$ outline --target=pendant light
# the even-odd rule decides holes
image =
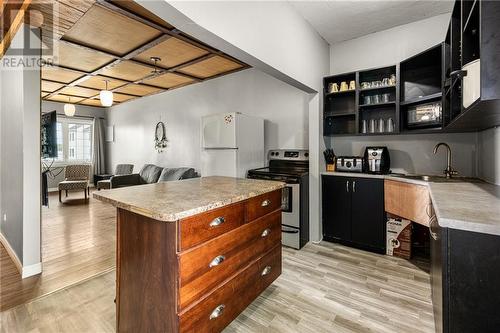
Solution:
[[[162,73],[162,71],[157,69],[157,62],[161,61],[161,59],[160,57],[156,57],[152,56],[154,57],[150,57],[150,60],[154,62],[154,70],[150,72],[154,75],[158,75]]]
[[[109,80],[104,80],[105,82],[105,90],[100,91],[100,99],[101,105],[105,107],[109,107],[112,106],[113,102],[113,92],[109,90],[108,89],[108,84]]]
[[[65,115],[69,117],[73,117],[75,115],[76,109],[74,104],[71,104],[71,97],[69,97],[69,99],[68,103],[64,104],[64,111]]]

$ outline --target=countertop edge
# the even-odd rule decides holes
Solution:
[[[173,214],[167,214],[155,213],[149,210],[132,205],[103,196],[98,193],[93,193],[93,198],[110,204],[118,208],[122,209],[147,217],[164,222],[173,222],[211,210],[219,208],[238,202],[242,201],[273,191],[284,188],[286,185],[285,183],[276,181],[274,185],[269,187],[264,190],[252,191],[247,194],[238,196],[228,199],[213,203],[211,203]]]

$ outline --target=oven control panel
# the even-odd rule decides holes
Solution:
[[[268,156],[269,160],[283,160],[304,161],[308,161],[309,159],[309,154],[308,150],[302,149],[281,149],[277,150],[271,150],[268,152]]]

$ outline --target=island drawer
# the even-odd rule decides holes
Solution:
[[[238,228],[179,255],[179,307],[182,309],[214,288],[250,262],[281,242],[281,211],[278,210],[259,219]]]
[[[179,243],[179,251],[183,251],[194,246],[228,232],[244,224],[244,220],[245,202],[240,202],[231,205],[216,209],[200,214],[183,219],[179,221]]]
[[[247,203],[246,212],[246,221],[251,221],[255,219],[265,215],[271,212],[281,208],[282,189],[270,192],[248,199]]]
[[[233,320],[263,291],[281,274],[281,245],[278,244],[258,260],[249,265],[245,268],[233,278],[211,293],[199,303],[179,315],[179,324],[180,332],[220,332]]]

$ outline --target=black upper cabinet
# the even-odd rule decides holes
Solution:
[[[443,43],[392,66],[341,74],[324,78],[324,136],[345,135],[368,135],[385,134],[443,132],[458,132],[477,131],[500,125],[500,1],[474,0],[457,0],[453,9],[446,37]],[[378,88],[374,91],[361,89],[360,84],[364,81],[375,80],[378,73],[385,75],[396,73],[397,86]],[[394,131],[389,133],[362,133],[363,121],[383,119],[386,123],[390,117],[395,124]],[[464,102],[472,87],[469,83],[474,71],[470,66],[479,61],[478,98],[470,104]],[[423,114],[431,109],[435,110],[436,103],[440,103],[442,111],[440,119],[427,123],[414,120],[416,113]],[[356,90],[333,94],[329,93],[328,87],[331,82],[347,82],[356,81]],[[389,93],[389,103],[365,103],[365,95],[380,95]]]
[[[460,86],[461,103],[458,107],[453,101],[453,95],[449,98],[451,105],[449,121],[446,128],[452,131],[475,130],[483,130],[500,124],[500,1],[470,0],[457,1],[450,22],[448,34],[452,36],[449,46],[451,53],[450,62],[455,65],[460,63],[460,67],[451,72],[448,78],[451,83]],[[467,73],[461,74],[469,77],[473,74],[469,70],[471,62],[480,61],[479,79],[480,97],[470,105],[463,105],[464,97],[471,88],[465,85],[464,80],[461,75],[456,75],[456,70],[469,69]],[[458,30],[461,37],[456,36]],[[459,94],[457,88],[454,94]],[[460,25],[457,24],[460,18]]]
[[[343,244],[357,247],[380,253],[385,253],[385,234],[386,226],[384,206],[384,181],[379,179],[322,175],[323,235],[325,240],[338,242]]]

